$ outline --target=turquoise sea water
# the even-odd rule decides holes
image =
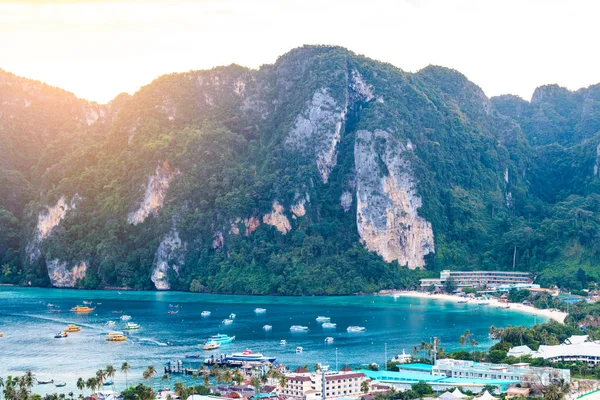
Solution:
[[[373,362],[383,364],[386,344],[388,359],[405,349],[409,354],[414,346],[437,335],[445,349],[459,349],[458,339],[465,329],[471,329],[483,349],[492,344],[487,337],[488,326],[524,325],[529,326],[544,319],[515,311],[426,299],[396,298],[388,296],[298,297],[242,296],[199,294],[175,292],[128,292],[0,287],[0,331],[5,335],[0,340],[0,376],[19,375],[30,368],[38,378],[67,382],[67,387],[39,386],[34,391],[44,393],[77,391],[75,383],[78,377],[89,378],[96,370],[112,363],[118,370],[124,360],[133,366],[129,374],[129,383],[140,381],[143,369],[152,364],[158,371],[155,387],[164,385],[159,380],[166,362],[181,359],[186,363],[185,354],[200,354],[204,357],[211,354],[230,353],[247,349],[277,357],[277,361],[292,367],[320,362],[335,367],[337,349],[339,365],[358,365]],[[112,311],[122,311],[142,326],[140,330],[132,331],[127,342],[118,343],[105,341],[105,334],[110,330],[121,330],[124,325]],[[219,333],[235,335],[236,341],[212,353],[203,351],[199,346],[206,337]],[[96,310],[92,314],[79,315],[70,313],[68,309],[85,301],[93,301]],[[54,339],[54,335],[69,323],[79,324],[83,330],[64,339]],[[337,323],[336,330],[323,330],[315,318],[321,315],[331,317],[331,322]],[[368,328],[364,333],[347,333],[348,325],[359,325]],[[291,333],[290,325],[304,325],[311,329],[306,333]],[[230,326],[220,323],[233,312],[238,316]],[[118,388],[123,388],[125,376],[118,373],[114,380]],[[179,304],[179,314],[169,315],[169,304]],[[49,313],[48,302],[60,307],[61,313]],[[267,308],[266,315],[256,315],[253,311],[257,307]],[[109,320],[116,320],[117,326],[109,329],[105,324]],[[323,343],[326,336],[334,336],[334,344]],[[200,316],[203,310],[211,311],[211,317]],[[265,324],[273,326],[270,332],[262,331]],[[302,354],[295,353],[296,346],[304,347]],[[283,338],[287,341],[286,347],[278,344]]]

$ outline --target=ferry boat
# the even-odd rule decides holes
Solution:
[[[123,321],[127,321],[131,320],[132,317],[128,315],[123,315],[119,318]]]
[[[329,322],[331,318],[329,317],[322,316],[318,316],[316,319],[317,322]]]
[[[393,362],[402,363],[407,363],[411,362],[412,356],[408,354],[406,354],[404,348],[402,352],[403,353],[397,355],[393,357],[391,361]]]
[[[296,349],[296,353],[302,353],[303,349],[303,347],[298,346]]]
[[[233,342],[235,340],[235,336],[229,336],[225,334],[218,334],[210,337],[204,342],[208,343],[211,342],[215,342],[221,344],[225,344]]]
[[[306,332],[310,329],[309,328],[305,326],[294,325],[290,327],[290,331],[295,332]]]
[[[334,323],[327,322],[322,324],[322,328],[327,329],[332,329],[336,328],[337,324],[335,323]]]
[[[62,332],[58,332],[54,337],[55,338],[64,338],[68,337],[68,336],[67,332],[63,331]]]
[[[201,316],[203,317],[207,317],[211,315],[211,312],[209,311],[202,311]]]
[[[326,337],[324,341],[325,343],[330,344],[334,342],[334,338],[332,337]]]
[[[255,308],[254,311],[256,314],[262,314],[266,313],[267,310],[263,308]]]
[[[270,325],[264,325],[263,328],[264,331],[270,331],[272,330],[272,326]]]
[[[83,306],[77,305],[70,310],[71,312],[80,313],[89,313],[94,311],[96,309],[87,306]]]
[[[207,342],[203,347],[203,350],[213,350],[217,349],[221,347],[221,343],[210,341],[211,342]]]
[[[366,331],[366,329],[365,327],[357,326],[350,326],[347,328],[347,332],[362,332]]]
[[[140,329],[140,325],[136,323],[130,322],[128,322],[125,326],[124,330],[133,330]]]
[[[106,339],[108,341],[117,341],[115,342],[125,341],[128,339],[127,338],[123,332],[116,331],[112,331],[107,334]]]
[[[266,361],[271,362],[275,362],[275,357],[267,357],[260,353],[255,353],[250,350],[244,350],[246,351],[230,354],[232,355],[226,355],[225,361],[233,361],[262,362]]]
[[[71,324],[70,324],[66,327],[65,331],[70,333],[73,332],[77,332],[81,331],[81,328],[79,326]]]
[[[227,325],[229,325],[233,323],[233,319],[224,319],[222,322],[222,324]]]
[[[236,314],[235,313],[231,313],[229,316],[229,319],[233,319],[232,320],[236,318]]]

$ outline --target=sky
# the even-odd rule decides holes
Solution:
[[[555,83],[573,90],[600,82],[600,53],[598,49],[597,17],[600,13],[600,2],[571,0],[295,0],[128,0],[53,0],[0,0],[0,69],[66,89],[85,99],[106,103],[122,92],[133,93],[159,76],[168,73],[210,68],[233,63],[253,68],[272,63],[291,49],[306,44],[339,45],[374,59],[390,63],[406,71],[414,72],[430,64],[456,69],[480,86],[488,96],[511,93],[529,100],[535,88],[544,84]]]

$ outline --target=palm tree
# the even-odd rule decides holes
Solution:
[[[147,367],[147,368],[143,373],[143,379],[146,380],[152,379],[156,373],[156,370],[154,366],[151,365]]]
[[[105,378],[105,372],[101,369],[100,369],[96,372],[95,376],[97,381],[97,387],[99,390],[102,386],[104,382]]]
[[[86,385],[85,384],[85,380],[84,382],[83,378],[79,377],[77,381],[76,386],[80,391],[82,394],[84,389]]]
[[[472,335],[468,329],[459,337],[459,342],[461,346],[463,346],[467,343],[468,343]]]
[[[0,388],[3,388],[4,386],[4,381],[2,377],[0,377]]]
[[[255,391],[255,393],[257,396],[260,392],[260,384],[261,384],[260,380],[257,376],[253,376],[250,382],[253,387],[254,385]]]
[[[367,380],[364,380],[361,384],[361,391],[365,394],[367,394],[369,390],[369,385]]]
[[[237,385],[239,385],[243,382],[244,378],[242,373],[238,370],[240,369],[236,369],[233,375],[233,380],[235,381]]]
[[[203,384],[206,387],[210,386],[209,385],[209,381],[210,383],[209,376],[208,374],[205,374],[202,376]]]
[[[96,390],[98,386],[98,381],[96,377],[91,377],[86,380],[86,385],[90,390],[91,388],[92,394],[96,391]]]
[[[285,375],[281,374],[279,378],[279,384],[282,390],[283,389],[286,387],[287,383],[287,379]]]
[[[174,384],[174,390],[178,397],[179,396],[180,398],[184,398],[186,392],[186,388],[184,383],[180,381],[179,381]]]
[[[105,376],[110,379],[114,378],[116,371],[113,365],[110,364],[106,366],[105,371]],[[112,383],[112,388],[114,393],[114,380]]]
[[[233,380],[233,375],[230,369],[226,369],[224,372],[222,378],[228,387]]]
[[[29,393],[31,393],[31,388],[33,387],[35,379],[35,377],[31,370],[27,370],[25,376],[25,384],[27,388]]]
[[[475,351],[475,347],[479,345],[479,343],[475,340],[477,339],[472,338],[470,342],[470,345],[472,349],[473,355],[474,356]]]
[[[166,382],[166,384],[167,386],[170,379],[169,375],[166,373],[161,377],[161,381],[162,380]]]
[[[192,394],[195,394],[195,387],[196,387],[195,383],[199,376],[197,373],[193,373],[192,375],[192,379],[194,383],[194,385],[192,387]]]
[[[121,367],[121,372],[123,372],[125,374],[126,378],[126,387],[128,387],[127,374],[131,367],[130,366],[128,363],[129,362],[123,362],[122,366]]]

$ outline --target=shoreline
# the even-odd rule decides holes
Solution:
[[[559,310],[539,309],[532,306],[529,306],[518,303],[502,303],[496,299],[490,299],[485,307],[497,307],[503,305],[509,305],[508,311],[514,310],[515,311],[519,311],[533,315],[541,316],[558,322],[564,325],[564,321],[568,314]],[[457,303],[466,298],[455,295],[443,294],[433,294],[415,291],[392,291],[390,294],[395,297],[404,297],[419,298],[445,301]]]

